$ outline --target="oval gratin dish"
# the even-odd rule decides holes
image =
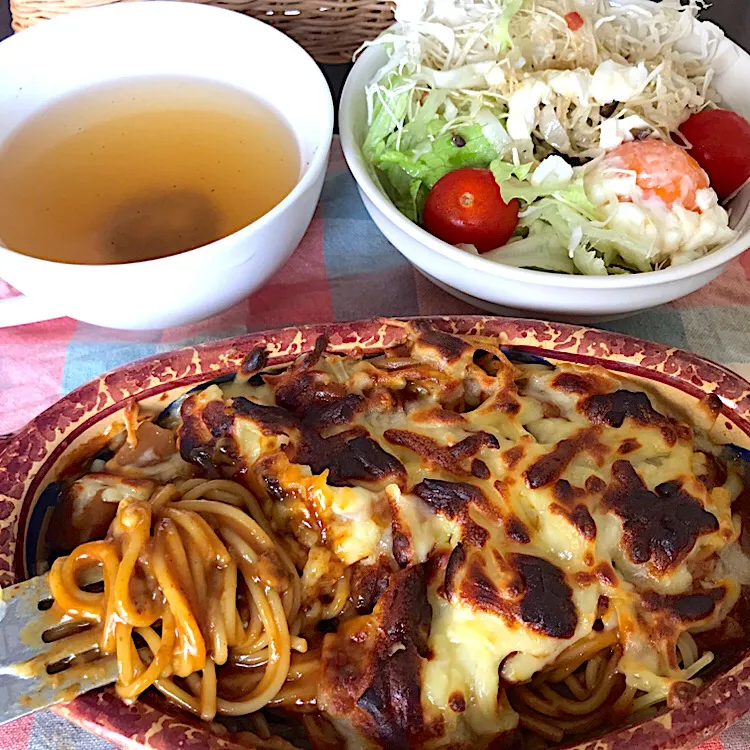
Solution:
[[[234,373],[251,350],[263,345],[269,354],[269,365],[284,365],[312,348],[320,334],[329,337],[329,352],[375,354],[397,341],[404,331],[395,320],[379,319],[365,321],[305,326],[258,333],[173,351],[126,365],[72,391],[17,432],[0,438],[0,583],[4,586],[31,575],[36,546],[45,515],[43,491],[74,453],[113,422],[133,399],[152,408],[166,405],[198,384]],[[421,319],[440,330],[462,334],[480,334],[494,338],[505,350],[555,361],[601,366],[643,382],[685,413],[710,402],[715,418],[710,435],[717,443],[733,444],[742,452],[750,450],[750,385],[732,371],[690,353],[609,332],[562,324],[510,318],[460,316]],[[89,693],[54,711],[120,747],[136,748],[232,750],[257,746],[215,724],[206,725],[149,694],[130,707],[122,703],[111,689]],[[750,710],[750,658],[750,653],[709,682],[693,700],[639,724],[615,730],[587,742],[565,746],[585,750],[686,750],[713,736]],[[272,739],[261,747],[277,747]],[[289,747],[281,740],[278,747]]]

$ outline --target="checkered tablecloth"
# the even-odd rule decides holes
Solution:
[[[0,330],[0,434],[13,431],[68,391],[107,370],[131,360],[191,344],[284,325],[364,318],[380,315],[455,314],[478,311],[442,292],[416,272],[379,232],[366,213],[336,141],[332,153],[329,171],[318,212],[300,247],[279,274],[260,292],[218,317],[187,327],[155,332],[122,332],[107,330],[66,319]],[[750,378],[750,252],[708,287],[676,303],[602,327],[690,350],[732,367]],[[0,750],[98,750],[112,746],[76,728],[46,711],[0,728]],[[745,750],[750,747],[750,718],[702,746],[701,750]],[[0,297],[15,293],[0,281]],[[155,289],[168,289],[168,284],[156,283]]]

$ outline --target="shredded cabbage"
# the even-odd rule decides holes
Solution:
[[[658,5],[640,0],[617,3],[605,0],[397,0],[395,27],[371,44],[393,44],[394,37],[401,41],[391,60],[395,65],[384,67],[369,86],[370,100],[394,89],[392,76],[413,86],[407,121],[416,115],[424,93],[443,88],[457,111],[446,123],[448,127],[473,122],[484,107],[503,119],[528,121],[538,157],[554,151],[588,159],[600,155],[601,126],[606,120],[637,116],[651,129],[667,140],[688,113],[698,111],[715,98],[710,63],[719,40],[714,36],[703,37],[698,55],[693,48],[693,20],[701,6],[700,0],[690,0],[683,6],[679,0],[664,0]],[[575,33],[568,28],[564,15],[574,8],[589,22]]]
[[[585,190],[586,166],[625,141],[650,136],[668,140],[689,115],[715,103],[711,64],[720,36],[693,34],[694,22],[703,0],[663,0],[658,4],[642,0],[396,0],[396,25],[370,44],[386,45],[390,57],[366,89],[369,129],[362,153],[396,207],[419,223],[428,191],[446,173],[464,166],[492,168],[505,200],[520,199],[523,212],[518,232],[509,245],[485,256],[506,263],[557,271],[598,275],[651,270],[669,263],[647,240],[625,236],[608,226],[605,208],[593,204]],[[582,28],[571,32],[564,16],[574,9],[586,20]],[[539,259],[540,247],[551,255],[546,264]],[[550,250],[553,235],[561,247]],[[702,252],[691,248],[689,257],[698,257]],[[530,254],[527,263],[520,256],[522,250]]]

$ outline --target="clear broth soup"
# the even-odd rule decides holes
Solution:
[[[268,212],[292,190],[300,176],[300,156],[295,136],[285,120],[266,104],[240,90],[214,82],[188,78],[166,77],[125,81],[96,87],[60,100],[23,123],[0,148],[0,239],[6,247],[27,255],[60,262],[86,264],[118,264],[163,257],[199,247],[236,232]]]

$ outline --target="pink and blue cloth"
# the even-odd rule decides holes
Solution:
[[[12,432],[71,389],[112,368],[142,357],[187,345],[287,325],[390,316],[477,313],[476,309],[440,290],[418,273],[385,239],[367,215],[336,140],[319,208],[301,245],[283,269],[262,290],[225,313],[196,325],[154,332],[119,332],[65,319],[0,330],[0,434]],[[601,327],[695,352],[738,371],[750,380],[750,253],[746,254],[709,286],[677,302]],[[48,712],[40,712],[0,728],[0,747],[4,750],[103,750],[112,746]],[[748,750],[750,746],[750,717],[702,746],[700,750]],[[146,304],[147,296],[174,293],[169,278],[150,278],[136,300],[124,289],[115,294],[120,304]],[[0,298],[16,294],[0,278]]]

